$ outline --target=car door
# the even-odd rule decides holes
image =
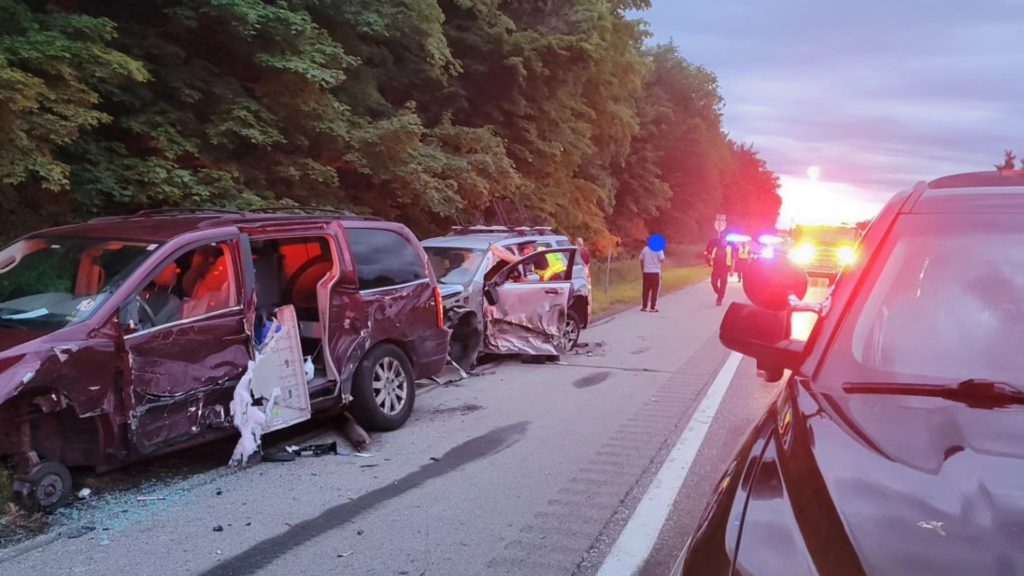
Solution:
[[[537,251],[523,258],[503,270],[485,286],[485,347],[489,352],[502,354],[557,355],[563,353],[562,340],[572,285],[572,276],[576,255],[576,247]],[[565,271],[555,277],[545,280],[541,277],[530,273],[530,269],[544,265],[551,254],[561,256],[566,264]]]
[[[125,333],[123,343],[127,355],[126,396],[130,407],[129,432],[134,447],[141,454],[149,453],[199,434],[210,426],[228,426],[228,409],[234,385],[246,371],[250,357],[250,336],[246,329],[247,317],[243,304],[243,275],[240,268],[241,238],[236,237],[188,246],[161,262],[134,294],[122,305],[120,319]]]

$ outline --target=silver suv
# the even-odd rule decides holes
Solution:
[[[446,325],[453,331],[450,353],[453,361],[463,368],[471,367],[481,353],[524,355],[540,357],[559,355],[577,346],[581,330],[589,326],[591,313],[591,288],[589,268],[578,255],[576,247],[567,237],[555,234],[550,228],[489,226],[455,227],[448,235],[421,242],[437,276],[444,301]],[[546,262],[557,258],[568,268],[545,281],[529,273],[529,268],[547,266]],[[495,257],[490,249],[493,244],[523,258],[519,262],[508,264]],[[524,247],[532,246],[535,251],[524,256]]]

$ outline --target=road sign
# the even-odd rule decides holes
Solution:
[[[715,221],[715,228],[717,232],[721,233],[726,227],[726,214],[717,214]]]

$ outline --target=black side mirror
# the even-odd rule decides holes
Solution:
[[[498,302],[498,295],[495,283],[489,283],[485,285],[483,292],[484,297],[488,304],[492,305],[496,305]]]
[[[808,285],[806,273],[787,259],[778,257],[767,259],[762,258],[751,260],[744,275],[743,288],[747,297],[754,305],[769,311],[780,312],[789,310],[791,296],[801,300],[806,296]]]
[[[759,307],[741,303],[732,303],[727,311],[721,325],[719,337],[723,345],[729,349],[754,358],[761,376],[768,382],[776,382],[782,379],[785,370],[797,368],[803,354],[804,343],[790,339],[790,313],[786,311],[774,311]]]

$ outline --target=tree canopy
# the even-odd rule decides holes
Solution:
[[[633,246],[655,229],[680,244],[707,235],[714,213],[722,211],[751,226],[773,225],[779,209],[778,181],[750,146],[730,141],[722,127],[722,101],[714,74],[683,59],[673,45],[645,47],[645,25],[627,13],[647,6],[647,0],[369,0],[0,0],[0,118],[6,137],[0,140],[0,221],[5,237],[50,225],[159,206],[249,206],[286,202],[332,206],[403,221],[422,236],[440,232],[452,224],[491,221],[552,225],[595,242],[601,252],[619,239]]]

